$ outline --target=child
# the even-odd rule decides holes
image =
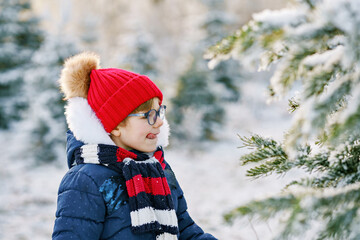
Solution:
[[[183,193],[169,165],[164,159],[163,147],[168,144],[168,126],[164,116],[166,108],[162,103],[163,96],[160,90],[148,77],[119,69],[99,69],[99,57],[93,53],[85,52],[70,58],[65,62],[61,75],[60,84],[67,103],[65,114],[70,131],[67,134],[67,152],[69,171],[64,177],[59,187],[56,217],[52,239],[113,239],[139,240],[156,239],[215,239],[212,235],[204,233],[200,227],[196,225],[189,215]]]

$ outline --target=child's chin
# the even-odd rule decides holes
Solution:
[[[136,150],[143,152],[149,153],[154,152],[157,148],[156,144],[155,142],[154,146],[148,146],[137,149]]]

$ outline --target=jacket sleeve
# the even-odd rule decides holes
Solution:
[[[180,233],[179,240],[216,240],[216,238],[210,234],[204,232],[194,221],[190,216],[187,210],[187,204],[182,190],[179,184],[176,179],[174,174],[167,162],[167,165],[165,169],[170,186],[176,190],[177,196],[177,208],[176,215],[177,213],[179,231]]]
[[[103,229],[103,224],[105,216],[106,208],[102,197],[98,190],[98,187],[92,178],[85,173],[80,171],[73,171],[71,170],[66,174],[61,183],[58,194],[56,217],[52,239],[55,240],[76,239],[83,240],[99,240]]]

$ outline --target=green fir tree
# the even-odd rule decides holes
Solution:
[[[33,67],[25,72],[26,87],[25,96],[29,104],[29,106],[22,116],[23,119],[15,126],[21,131],[18,135],[20,143],[22,138],[26,141],[21,144],[25,149],[26,156],[42,163],[51,162],[64,157],[62,153],[65,146],[65,139],[64,135],[67,129],[64,113],[64,104],[63,97],[59,91],[58,81],[63,64],[65,59],[77,53],[76,48],[73,43],[62,34],[56,35],[47,35],[42,45],[32,58]]]
[[[38,24],[38,20],[32,15],[31,10],[30,1],[24,0],[1,0],[0,3],[0,86],[0,129],[8,129],[12,121],[20,119],[21,111],[26,109],[27,104],[24,95],[24,71],[30,67],[30,60],[33,54],[39,47],[42,41],[43,37],[42,33],[39,29]]]
[[[199,42],[198,46],[194,49],[192,62],[189,68],[180,78],[177,88],[176,95],[172,100],[173,110],[170,114],[173,123],[172,128],[172,133],[180,139],[211,140],[216,140],[216,132],[224,123],[226,116],[224,105],[229,102],[234,102],[238,101],[240,96],[239,89],[239,83],[240,75],[238,70],[238,63],[235,61],[229,61],[221,63],[212,71],[207,67],[207,61],[202,58],[205,50],[225,36],[232,24],[232,20],[225,11],[225,4],[223,0],[203,0],[204,4],[208,7],[209,11],[205,18],[201,27],[205,33],[205,38]]]
[[[145,32],[138,31],[133,42],[132,41],[133,46],[131,46],[132,52],[129,56],[125,58],[125,62],[129,65],[132,71],[148,76],[150,79],[155,80],[158,76],[159,73],[157,64],[158,62],[157,55],[158,55],[155,51],[153,46],[153,42],[149,34],[143,33]]]
[[[287,94],[293,95],[295,88],[300,92],[292,96],[288,103],[293,116],[293,124],[285,135],[282,143],[256,135],[241,138],[244,146],[254,150],[240,158],[242,165],[255,164],[247,173],[252,178],[264,177],[273,174],[283,175],[293,168],[305,169],[309,174],[287,185],[282,193],[273,197],[248,203],[235,209],[225,216],[230,221],[237,217],[246,215],[260,218],[265,220],[282,214],[283,224],[279,235],[275,239],[302,239],[306,233],[312,235],[312,239],[360,239],[360,231],[358,227],[360,220],[359,208],[360,188],[360,71],[360,5],[358,0],[301,0],[284,9],[274,11],[266,10],[253,16],[253,19],[234,34],[225,38],[218,44],[210,48],[207,56],[211,61],[210,66],[214,65],[232,56],[247,66],[258,67],[262,70],[272,68],[274,72],[270,80],[269,93],[271,98],[283,97]]]

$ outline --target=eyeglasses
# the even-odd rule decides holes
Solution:
[[[140,113],[130,114],[127,116],[137,116],[146,117],[149,124],[150,125],[154,125],[157,119],[157,117],[161,117],[159,118],[164,119],[165,114],[166,110],[166,106],[165,105],[161,105],[158,111],[154,109],[152,109],[145,113]]]

